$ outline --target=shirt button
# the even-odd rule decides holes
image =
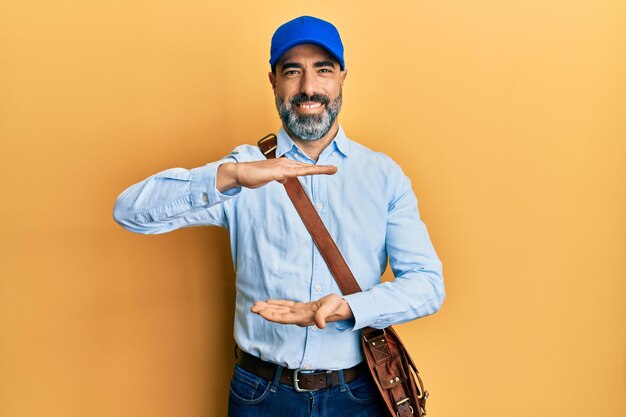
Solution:
[[[203,202],[207,203],[208,201],[208,196],[205,192],[204,194],[203,192],[202,197]]]
[[[314,289],[318,292],[319,292],[323,289],[322,288],[320,284],[316,284],[318,285],[315,285]]]
[[[322,209],[324,207],[323,203],[317,203],[316,206],[317,209]]]
[[[318,327],[316,325],[312,325],[311,328],[312,331],[314,331],[318,330]]]

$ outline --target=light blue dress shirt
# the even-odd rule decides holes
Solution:
[[[441,264],[433,248],[426,227],[419,217],[417,202],[409,180],[398,165],[386,156],[348,139],[341,126],[335,138],[320,154],[317,164],[338,166],[337,174],[306,176],[299,179],[364,292],[344,297],[353,312],[354,320],[327,324],[326,329],[272,323],[249,311],[255,301],[272,298],[309,302],[328,294],[341,292],[281,184],[273,182],[256,189],[236,188],[220,193],[216,188],[216,170],[223,162],[245,162],[265,159],[256,146],[244,145],[238,147],[222,160],[194,169],[175,168],[158,173],[130,187],[119,196],[114,209],[114,220],[130,231],[147,234],[165,233],[182,227],[209,225],[223,226],[229,230],[232,257],[236,273],[236,305],[234,335],[237,343],[243,350],[265,360],[291,368],[318,369],[345,369],[362,361],[358,330],[366,326],[381,328],[431,314],[438,310],[445,297]],[[298,147],[282,128],[278,133],[277,156],[314,164]],[[388,260],[396,278],[391,282],[381,283],[380,279]]]

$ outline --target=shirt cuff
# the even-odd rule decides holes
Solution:
[[[223,193],[218,190],[216,186],[217,169],[224,163],[229,162],[238,162],[230,157],[216,162],[208,164],[202,167],[191,169],[191,183],[190,187],[191,197],[191,202],[194,207],[208,207],[223,202],[236,196],[241,192],[241,187],[237,187],[227,190]]]
[[[379,316],[376,308],[372,308],[374,304],[368,292],[360,292],[343,296],[343,298],[348,303],[353,314],[352,326],[349,330],[358,330],[372,325],[378,320]],[[339,326],[338,330],[343,331]],[[344,322],[336,322],[340,324]]]
[[[355,321],[353,317],[352,319],[338,321],[334,323],[336,330],[340,332],[351,331],[355,328],[354,327]]]

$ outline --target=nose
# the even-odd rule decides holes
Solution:
[[[314,72],[309,71],[305,71],[301,79],[300,92],[306,94],[310,97],[318,92],[318,86],[317,79]]]

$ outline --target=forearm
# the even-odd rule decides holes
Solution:
[[[130,187],[120,194],[116,202],[114,210],[114,219],[123,227],[130,231],[147,234],[162,233],[182,227],[201,224],[214,225],[222,225],[222,219],[216,211],[211,212],[207,210],[238,193],[238,189],[230,188],[222,193],[216,188],[216,174],[218,169],[225,161],[220,161],[190,170],[179,168],[170,169],[154,175]]]
[[[306,164],[285,158],[245,161],[241,161],[235,156],[240,154],[236,148],[228,157],[220,161],[190,170],[179,168],[167,170],[152,176],[130,187],[119,196],[114,209],[114,219],[128,230],[139,233],[162,233],[182,227],[193,225],[224,225],[224,216],[218,212],[206,210],[238,194],[242,187],[257,188],[273,181],[285,182],[289,178],[305,175],[324,174],[333,174],[338,170],[334,166]]]
[[[354,316],[352,331],[366,327],[382,328],[402,323],[433,314],[439,310],[445,298],[445,293],[440,264],[434,265],[432,269],[408,272],[401,276],[396,277],[394,281],[382,283],[362,292],[343,297],[349,304]]]
[[[361,292],[343,297],[349,302],[355,318],[355,330],[367,326],[382,328],[432,314],[438,311],[444,300],[445,294],[442,266],[429,237],[426,227],[420,219],[416,206],[410,209],[411,215],[391,219],[388,223],[386,242],[386,250],[391,268],[395,277],[394,281],[377,284]]]
[[[231,189],[235,188],[240,187],[237,176],[237,163],[228,162],[219,166],[217,170],[216,177],[216,187],[219,192],[223,193]]]
[[[349,303],[354,315],[354,328],[357,329],[368,326],[382,328],[432,314],[438,311],[445,297],[445,293],[441,262],[436,253],[429,236],[426,225],[420,219],[418,204],[407,177],[399,171],[389,204],[385,242],[385,252],[395,277],[393,281],[374,285],[362,292],[344,297]]]

